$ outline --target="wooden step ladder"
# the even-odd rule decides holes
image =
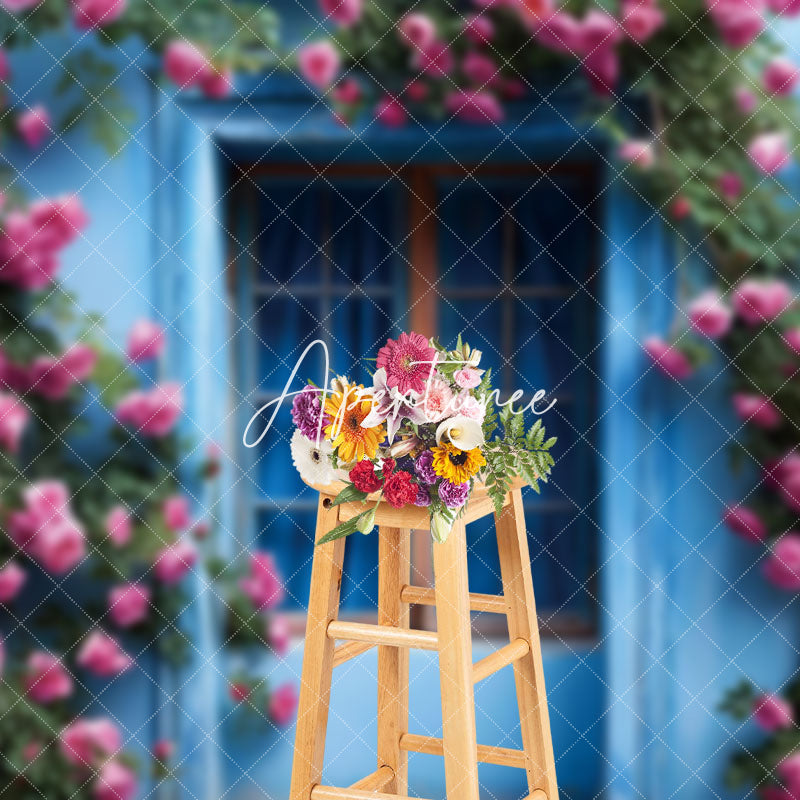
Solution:
[[[428,529],[428,510],[412,507],[396,510],[382,502],[375,516],[379,529],[379,579],[378,620],[376,625],[337,620],[345,538],[317,546],[314,553],[291,785],[289,800],[394,800],[408,798],[408,751],[444,756],[447,800],[479,800],[478,762],[487,762],[526,770],[529,800],[557,800],[557,785],[520,483],[508,493],[502,514],[495,515],[503,588],[502,597],[468,593],[466,524],[494,512],[483,487],[476,487],[465,514],[458,520],[445,544],[433,543],[434,590],[410,585],[410,531]],[[347,788],[328,787],[321,782],[333,668],[376,646],[378,650],[378,721],[376,770]],[[524,750],[477,744],[473,685],[507,665],[513,665]],[[409,647],[439,652],[443,729],[442,739],[408,732]],[[510,642],[479,662],[472,662],[470,610],[507,615]],[[363,510],[362,504],[331,505],[340,486],[320,487],[316,540],[340,523]],[[411,603],[436,606],[437,632],[414,630],[409,625]]]

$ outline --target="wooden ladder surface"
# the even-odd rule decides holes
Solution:
[[[513,489],[501,514],[495,516],[503,589],[502,597],[468,593],[466,528],[463,520],[457,521],[446,543],[433,545],[434,590],[410,584],[411,527],[419,527],[417,514],[405,521],[394,508],[383,520],[380,508],[376,516],[379,526],[378,620],[376,625],[338,621],[338,613],[345,538],[316,547],[314,552],[292,776],[289,800],[394,800],[408,798],[408,752],[439,754],[444,760],[447,800],[479,800],[478,762],[485,762],[525,769],[530,800],[559,800],[528,548],[520,487]],[[333,668],[377,646],[378,735],[376,769],[348,788],[324,786],[322,778],[326,732]],[[477,744],[473,684],[509,665],[513,667],[522,733],[523,750]],[[408,731],[409,651],[411,647],[438,651],[443,722],[441,739]],[[470,619],[470,609],[507,615],[510,642],[485,658],[473,664]],[[413,630],[409,628],[409,607],[413,602],[436,606],[437,632]],[[316,534],[317,540],[339,523],[341,507],[331,507],[330,496],[320,495]],[[463,517],[469,520],[490,512],[484,505]]]

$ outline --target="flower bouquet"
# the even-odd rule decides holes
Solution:
[[[412,332],[389,340],[378,352],[372,387],[353,384],[347,378],[337,377],[325,389],[309,384],[293,398],[292,417],[296,427],[291,442],[292,459],[304,482],[321,488],[341,479],[346,483],[333,504],[362,501],[366,510],[321,537],[319,544],[359,531],[366,534],[373,528],[378,499],[398,509],[410,505],[430,508],[430,530],[435,541],[445,541],[456,519],[463,513],[478,482],[483,483],[499,514],[514,477],[522,478],[539,492],[538,481],[546,481],[554,462],[550,451],[556,439],[547,439],[540,418],[526,432],[522,411],[499,402],[497,390],[491,389],[491,370],[480,369],[481,353],[458,340],[455,350],[447,351],[437,341]]]

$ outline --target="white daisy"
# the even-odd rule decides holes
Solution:
[[[331,461],[332,449],[331,443],[326,440],[321,441],[318,448],[312,440],[304,436],[298,428],[292,436],[290,445],[292,460],[302,479],[307,483],[319,485],[327,485],[335,480],[335,475]]]

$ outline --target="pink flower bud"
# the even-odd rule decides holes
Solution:
[[[109,614],[113,622],[120,627],[130,627],[146,619],[150,605],[150,592],[147,586],[129,583],[116,586],[110,590],[108,599],[109,609]]]
[[[270,695],[268,707],[268,713],[271,720],[278,726],[285,726],[289,724],[294,717],[296,711],[298,700],[297,691],[293,683],[285,683],[274,690]]]
[[[209,68],[209,64],[205,55],[196,45],[184,40],[173,40],[167,45],[164,55],[163,69],[167,77],[181,89],[185,89],[199,84]]]
[[[128,669],[134,661],[120,648],[117,641],[101,631],[94,631],[85,638],[76,655],[76,663],[98,677],[112,677]]]
[[[406,123],[408,118],[406,110],[403,106],[396,98],[387,95],[376,103],[374,114],[375,119],[387,127],[392,128],[396,128],[403,127]]]
[[[163,512],[165,525],[170,531],[175,532],[186,530],[191,525],[191,517],[188,498],[182,495],[173,495],[165,500],[163,507]]]
[[[319,90],[325,90],[333,83],[341,67],[341,58],[338,50],[332,42],[326,40],[306,45],[300,49],[297,56],[299,69],[301,74],[309,84]]]
[[[684,380],[691,376],[693,372],[692,365],[684,353],[659,337],[651,337],[643,343],[643,349],[663,372],[676,380]]]
[[[482,14],[473,15],[468,18],[464,26],[464,32],[467,38],[474,44],[479,46],[491,43],[495,33],[495,28],[494,24],[488,15],[481,13]]]
[[[732,400],[735,413],[743,421],[764,429],[772,429],[780,425],[782,421],[782,416],[780,412],[770,399],[760,394],[741,392],[733,393]]]
[[[772,552],[763,565],[763,572],[766,578],[777,587],[789,591],[800,591],[800,533],[790,532],[779,539],[772,548]],[[771,727],[767,724],[761,723],[765,729],[770,730],[791,725],[791,713],[783,716],[785,724]],[[768,711],[776,711],[774,707],[768,705]],[[764,718],[769,719],[768,712],[765,712]],[[776,712],[776,717],[781,717]]]
[[[434,22],[425,14],[414,12],[403,17],[397,25],[398,34],[403,41],[414,49],[425,50],[435,43],[437,32]]]
[[[358,22],[362,15],[363,11],[363,0],[319,0],[321,10],[326,17],[344,27],[348,27]]]
[[[723,515],[723,522],[734,532],[748,540],[755,541],[762,541],[766,538],[767,532],[766,526],[757,514],[747,507],[740,505],[735,505],[727,508]]]
[[[623,0],[621,11],[621,23],[624,30],[631,39],[639,43],[643,43],[650,39],[664,24],[665,18],[663,11],[659,8],[655,0]]]
[[[789,162],[790,156],[787,134],[780,132],[760,134],[753,138],[747,148],[748,155],[757,168],[766,174],[774,175]]]
[[[710,290],[701,294],[690,303],[687,310],[688,316],[694,329],[710,338],[717,339],[727,334],[731,327],[733,312],[722,300],[718,292]]]
[[[74,687],[72,679],[63,666],[60,660],[52,655],[43,651],[34,651],[29,655],[26,665],[23,681],[27,694],[36,702],[43,704],[48,704],[69,697],[73,692]]]
[[[741,178],[737,173],[731,172],[725,172],[720,177],[718,182],[719,190],[725,201],[730,204],[734,203],[741,195],[743,187],[743,182]]]
[[[769,62],[765,67],[762,78],[765,91],[771,94],[782,96],[790,94],[800,78],[800,70],[790,59],[778,57]]]
[[[678,221],[682,220],[689,216],[692,210],[691,203],[687,197],[683,195],[679,195],[675,197],[670,206],[670,211],[674,219]]]
[[[617,152],[620,159],[635,165],[641,169],[645,170],[653,166],[655,162],[655,153],[652,142],[648,140],[633,139],[629,139],[624,141],[620,144]]]
[[[109,538],[115,546],[119,547],[123,546],[129,542],[132,534],[132,524],[130,515],[125,507],[118,505],[111,510],[106,517],[105,522],[105,530]]]
[[[126,0],[72,0],[73,15],[75,27],[85,30],[103,27],[117,20],[124,12],[126,8]]]
[[[128,337],[126,352],[131,361],[138,362],[160,357],[164,349],[164,329],[159,325],[147,319],[140,319],[131,327]]]
[[[18,453],[22,437],[30,419],[30,415],[25,405],[14,395],[0,392],[0,448],[11,454]]]
[[[755,326],[770,322],[780,316],[790,305],[793,299],[792,289],[785,282],[778,280],[769,280],[749,279],[741,282],[736,288],[732,297],[732,305],[738,316],[748,325]]]
[[[20,114],[16,121],[17,131],[27,145],[32,148],[38,148],[51,133],[50,121],[51,122],[49,113],[43,105],[39,104]]]
[[[195,563],[197,558],[197,553],[193,545],[189,542],[179,540],[179,541],[162,549],[156,558],[154,565],[154,572],[157,578],[164,584],[171,585],[179,582]]]
[[[14,600],[19,593],[27,578],[27,572],[14,561],[10,561],[0,569],[0,603],[6,604]]]
[[[737,108],[742,114],[749,115],[753,113],[758,106],[758,96],[746,86],[738,86],[734,92],[734,98]]]
[[[137,788],[136,774],[126,765],[112,759],[102,765],[92,788],[92,793],[94,800],[133,800],[136,794]]]
[[[753,705],[753,716],[756,722],[766,731],[772,731],[793,726],[793,711],[791,706],[788,702],[776,695],[762,694],[755,699]]]

